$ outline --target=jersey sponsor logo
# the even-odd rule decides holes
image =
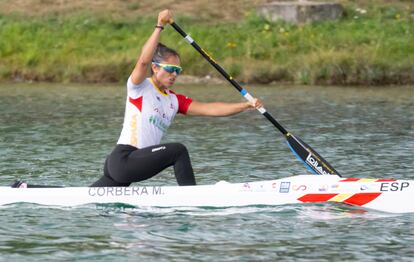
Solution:
[[[159,116],[153,115],[149,117],[149,123],[153,125],[163,132],[166,132],[169,126],[169,124],[165,123]]]
[[[167,148],[165,146],[161,146],[161,147],[154,148],[150,151],[152,152],[156,152],[161,150],[165,150]]]
[[[171,122],[171,116],[168,116],[164,111],[159,109],[160,108],[155,107],[153,111],[157,113],[160,117],[170,122]]]

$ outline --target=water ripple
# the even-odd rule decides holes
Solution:
[[[343,205],[328,204],[219,208],[139,208],[91,205],[74,208],[53,208],[24,204],[18,204],[0,208],[0,261],[56,260],[61,261],[85,260],[118,261],[259,261],[356,261],[410,261],[414,256],[413,214],[396,215],[364,210]],[[125,89],[117,86],[95,86],[13,85],[0,88],[0,172],[3,186],[20,177],[34,183],[61,184],[75,186],[88,185],[101,175],[103,160],[117,140],[122,123]],[[362,89],[325,87],[256,87],[251,91],[264,100],[267,108],[288,130],[312,146],[346,177],[389,177],[413,179],[414,117],[413,88],[366,88]],[[181,141],[189,148],[198,182],[202,184],[214,183],[220,180],[235,182],[271,179],[297,174],[306,174],[307,170],[290,152],[282,135],[254,110],[237,116],[221,118],[190,118],[179,116],[164,141]],[[205,87],[178,87],[177,91],[204,101],[240,101],[238,96],[230,87],[209,87],[209,92],[205,96]],[[144,183],[150,185],[176,185],[170,169]]]

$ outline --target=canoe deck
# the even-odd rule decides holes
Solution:
[[[259,205],[277,205],[326,202],[338,202],[386,212],[397,213],[414,212],[414,202],[408,201],[414,197],[414,181],[406,180],[382,179],[344,178],[333,176],[300,175],[274,180],[240,183],[229,183],[222,181],[212,185],[183,186],[142,186],[120,187],[72,187],[50,188],[22,188],[0,187],[0,205],[4,205],[23,202],[53,206],[75,206],[94,203],[122,203],[135,206],[180,207],[200,206],[221,207]]]

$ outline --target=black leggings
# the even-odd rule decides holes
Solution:
[[[143,181],[154,176],[170,166],[174,166],[175,175],[177,182],[180,186],[191,185],[195,185],[196,183],[189,155],[185,145],[178,143],[167,143],[140,149],[127,145],[117,145],[105,161],[104,170],[104,175],[97,181],[90,186],[93,187],[129,186],[133,182]]]

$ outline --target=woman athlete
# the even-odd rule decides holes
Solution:
[[[183,69],[180,66],[180,57],[177,52],[159,43],[160,35],[164,27],[172,18],[170,10],[164,10],[158,14],[158,22],[153,33],[144,45],[139,58],[127,82],[127,94],[125,114],[122,132],[116,146],[107,158],[104,165],[104,175],[97,181],[91,185],[92,187],[119,186],[129,186],[131,183],[149,179],[168,167],[173,166],[178,185],[183,186],[196,184],[188,151],[182,143],[172,143],[160,144],[162,137],[178,112],[185,115],[210,116],[227,116],[239,113],[251,108],[258,108],[262,106],[261,102],[255,98],[253,103],[249,102],[231,103],[207,103],[199,102],[180,94],[176,94],[170,89]],[[148,68],[151,69],[152,77],[146,78]]]

